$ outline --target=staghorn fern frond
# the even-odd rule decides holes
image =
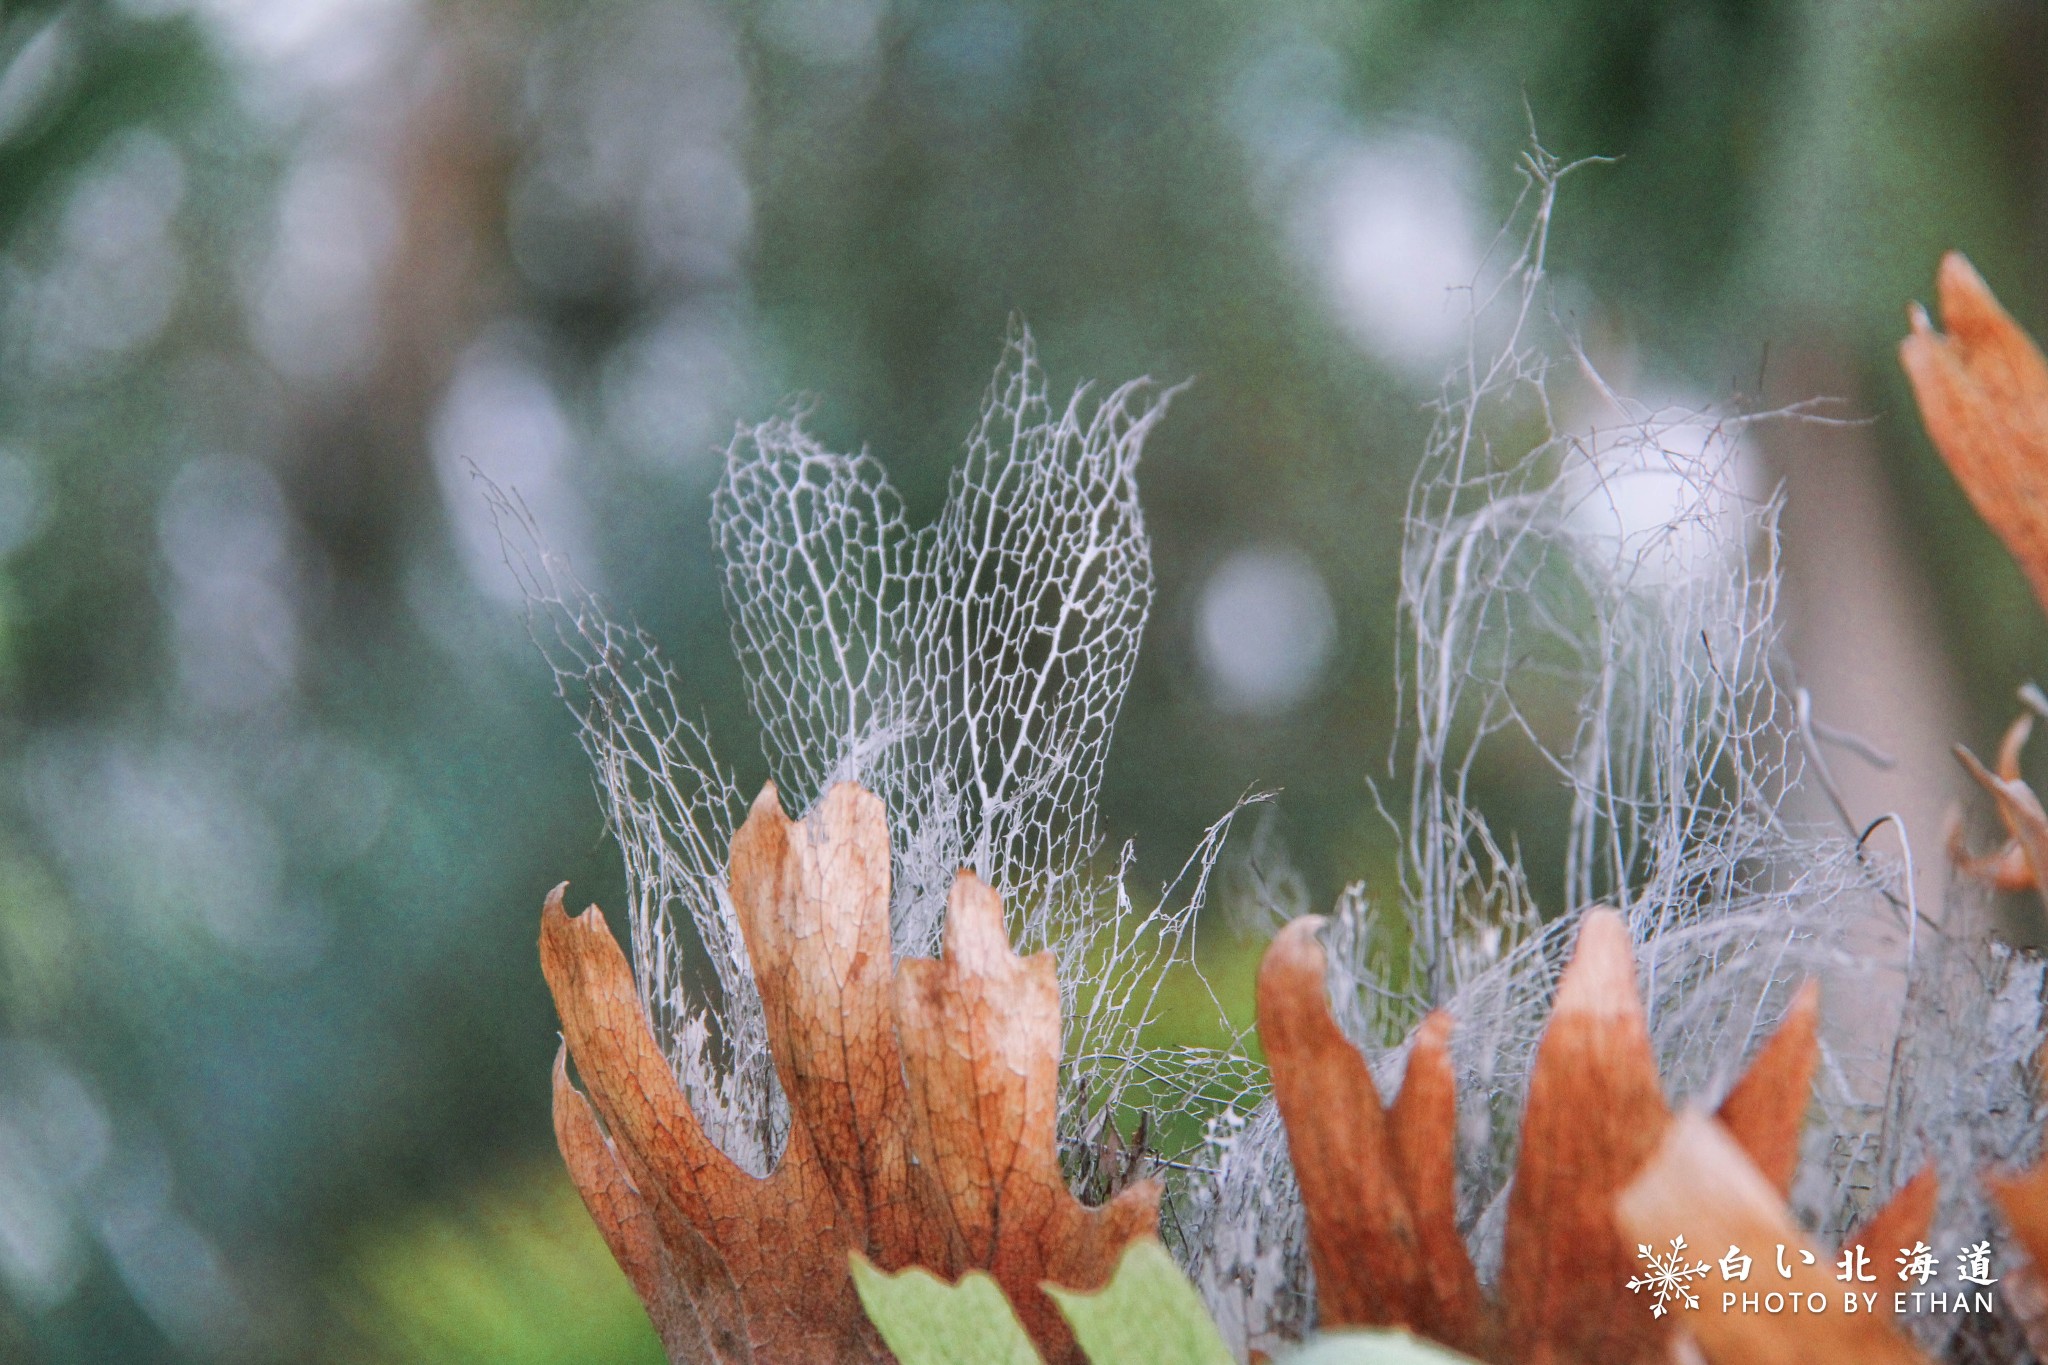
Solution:
[[[1448,1010],[1460,1098],[1460,1222],[1484,1277],[1495,1273],[1532,1058],[1580,912],[1604,903],[1621,910],[1636,948],[1652,1046],[1670,1096],[1715,1102],[1781,1015],[1801,979],[1821,978],[1831,998],[1860,999],[1863,1018],[1827,1038],[1797,1206],[1822,1235],[1837,1238],[1930,1158],[1948,1192],[1935,1226],[1944,1237],[1991,1233],[1973,1169],[2022,1154],[2037,1124],[2027,1062],[2042,1044],[2040,969],[1968,929],[1968,913],[1937,920],[1912,903],[1910,869],[1823,804],[1824,771],[1810,773],[1814,734],[1778,647],[1777,498],[1750,490],[1739,459],[1744,430],[1766,420],[1827,420],[1812,404],[1750,417],[1639,405],[1611,392],[1544,310],[1544,252],[1565,166],[1533,147],[1499,265],[1471,290],[1471,347],[1445,383],[1407,508],[1400,599],[1399,728],[1389,769],[1403,781],[1398,887],[1345,893],[1326,932],[1336,1013],[1391,1090],[1411,1030],[1430,1008]],[[1270,1107],[1216,1135],[1215,1175],[1197,1187],[1193,1271],[1241,1350],[1298,1336],[1313,1322],[1299,1196]],[[1506,760],[1552,774],[1569,829],[1556,904],[1539,905],[1513,833],[1491,824],[1474,797],[1475,775]],[[1575,433],[1559,418],[1554,357],[1567,358],[1620,424]],[[1958,1330],[1946,1321],[1919,1325],[1932,1345]]]
[[[1824,1238],[1837,1239],[1928,1161],[1945,1191],[1934,1228],[1948,1242],[1993,1234],[1974,1168],[2025,1157],[2040,1125],[2032,1067],[2042,1042],[2042,965],[1913,902],[1909,841],[1898,859],[1829,811],[1812,722],[1777,648],[1777,501],[1746,486],[1740,441],[1761,420],[1821,420],[1810,407],[1752,416],[1641,406],[1610,392],[1566,340],[1544,340],[1544,253],[1564,166],[1535,149],[1503,262],[1472,290],[1472,347],[1443,389],[1406,515],[1400,603],[1399,878],[1387,896],[1347,891],[1327,937],[1337,1017],[1383,1077],[1403,1066],[1409,1032],[1428,1009],[1448,1010],[1459,1107],[1459,1225],[1483,1277],[1496,1267],[1533,1058],[1583,911],[1616,906],[1636,955],[1650,1047],[1669,1099],[1716,1101],[1809,977],[1866,1008],[1825,1040],[1796,1211]],[[932,953],[955,871],[970,866],[1003,896],[1018,947],[1057,952],[1066,1031],[1058,1129],[1076,1190],[1103,1188],[1104,1126],[1133,1106],[1211,1117],[1208,1151],[1165,1167],[1193,1181],[1169,1228],[1213,1310],[1240,1348],[1299,1336],[1313,1319],[1298,1198],[1280,1123],[1244,1050],[1149,1049],[1142,1039],[1167,969],[1191,962],[1192,932],[1237,808],[1223,816],[1156,900],[1132,895],[1128,847],[1105,868],[1095,795],[1153,592],[1135,462],[1170,397],[1141,382],[1052,406],[1024,333],[1013,337],[938,519],[914,530],[876,460],[827,451],[790,415],[739,432],[712,513],[735,638],[772,773],[799,809],[844,779],[866,784],[888,805],[895,954]],[[772,1166],[789,1124],[722,865],[745,805],[649,640],[615,623],[554,559],[512,547],[563,695],[576,710],[627,865],[636,983],[671,1067],[711,1138],[754,1173]],[[1552,775],[1569,835],[1556,877],[1531,880],[1515,840],[1477,806],[1475,775],[1504,758]],[[1553,355],[1571,357],[1619,424],[1575,432],[1552,408]],[[1914,1324],[1924,1341],[1963,1359],[1986,1328],[1943,1319]],[[1650,517],[1624,513],[1645,478],[1660,501]],[[713,989],[700,997],[685,961],[702,953]],[[494,493],[506,525],[531,527],[514,499]],[[1535,884],[1560,886],[1557,904],[1539,905]]]
[[[1153,596],[1150,548],[1136,491],[1138,455],[1173,395],[1142,380],[1052,405],[1027,331],[1014,330],[938,519],[913,530],[878,460],[828,451],[804,430],[800,412],[741,429],[730,446],[711,512],[733,634],[772,775],[798,812],[838,781],[857,781],[881,795],[891,815],[893,948],[899,957],[934,954],[955,873],[973,867],[1012,907],[1011,936],[1023,952],[1051,948],[1059,957],[1066,1031],[1060,1129],[1080,1186],[1093,1180],[1094,1136],[1121,1110],[1140,1105],[1214,1113],[1251,1093],[1250,1066],[1240,1051],[1150,1048],[1140,1042],[1168,967],[1191,960],[1192,930],[1230,823],[1251,797],[1218,820],[1171,883],[1143,902],[1128,887],[1129,848],[1105,873],[1096,803],[1105,755]],[[680,714],[673,671],[643,634],[622,626],[549,554],[515,498],[490,490],[542,642],[596,769],[610,824],[626,855],[633,956],[641,994],[685,1092],[716,1142],[754,1173],[770,1168],[788,1127],[754,987],[724,881],[723,852],[746,807],[701,727]],[[717,992],[701,999],[685,962],[700,949]]]
[[[630,946],[638,990],[653,1030],[709,1138],[744,1168],[758,1176],[770,1170],[787,1130],[787,1108],[774,1079],[763,1013],[725,881],[726,852],[747,811],[747,801],[729,770],[717,760],[703,725],[685,714],[677,697],[677,675],[646,632],[616,622],[561,558],[545,550],[538,529],[516,492],[485,483],[485,492],[499,521],[508,560],[529,605],[530,628],[553,671],[556,689],[576,718],[580,743],[591,761],[606,822],[624,857]],[[709,1001],[691,996],[691,934],[717,994]]]

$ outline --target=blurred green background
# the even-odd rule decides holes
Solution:
[[[1807,397],[1818,374],[1860,414],[1899,532],[1967,738],[1981,745],[2047,640],[2023,584],[1927,450],[1891,358],[1906,298],[1927,293],[1939,251],[1964,246],[2025,323],[2048,323],[2048,7],[2025,0],[1266,0],[763,0],[84,0],[0,6],[0,1361],[655,1361],[660,1353],[553,1160],[545,1102],[556,1029],[532,946],[546,887],[618,907],[620,876],[572,730],[525,629],[470,466],[518,489],[582,574],[657,635],[747,782],[765,777],[726,642],[706,501],[731,426],[809,394],[821,436],[883,457],[917,515],[934,511],[1013,312],[1033,326],[1056,389],[1088,377],[1194,379],[1147,452],[1143,486],[1161,590],[1105,787],[1105,828],[1161,877],[1245,787],[1283,787],[1278,826],[1315,904],[1392,857],[1365,783],[1387,757],[1399,516],[1437,379],[1462,336],[1445,287],[1471,278],[1511,205],[1530,118],[1554,153],[1617,157],[1570,182],[1555,239],[1556,301],[1604,362],[1656,396],[1757,406]],[[1481,774],[1543,863],[1547,773]]]

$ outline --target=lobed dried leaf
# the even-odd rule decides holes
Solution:
[[[788,1143],[772,1175],[759,1179],[740,1168],[705,1137],[651,1031],[626,960],[595,906],[571,919],[557,887],[543,912],[541,958],[588,1101],[556,1069],[557,1139],[587,1206],[648,1309],[674,1362],[873,1362],[890,1358],[860,1307],[847,1266],[852,1251],[890,1272],[918,1264],[950,1280],[973,1268],[991,1273],[1050,1362],[1078,1361],[1072,1334],[1042,1290],[1044,1281],[1089,1290],[1106,1283],[1125,1244],[1155,1230],[1158,1186],[1134,1184],[1101,1208],[1084,1208],[1067,1189],[1053,1153],[1060,1012],[1051,955],[1020,959],[1009,949],[997,895],[964,870],[953,885],[942,961],[892,962],[889,932],[890,849],[881,800],[853,784],[837,784],[801,824],[785,816],[773,785],[765,788],[732,842],[729,889],[761,996],[772,1054],[792,1114]]]
[[[1925,310],[1915,303],[1909,311],[1910,334],[1901,342],[1900,357],[1915,393],[1929,436],[1985,522],[2000,536],[2027,576],[2039,600],[2048,607],[2048,359],[2005,311],[1964,255],[1953,251],[1944,256],[1937,274],[1938,301],[1947,333],[1935,332]]]
[[[1501,1362],[1665,1361],[1684,1346],[1670,1319],[1657,1320],[1629,1291],[1634,1243],[1615,1226],[1614,1199],[1649,1163],[1671,1121],[1659,1084],[1627,928],[1613,911],[1586,913],[1534,1062],[1509,1202],[1497,1306],[1486,1301],[1456,1223],[1456,1095],[1448,1048],[1452,1022],[1442,1011],[1425,1018],[1412,1039],[1401,1090],[1390,1110],[1383,1108],[1364,1059],[1341,1033],[1327,1000],[1320,918],[1304,916],[1288,925],[1269,948],[1258,977],[1258,1021],[1303,1198],[1322,1326],[1404,1326],[1473,1355]],[[1818,994],[1808,985],[1722,1106],[1742,1132],[1737,1154],[1777,1201],[1790,1179],[1818,1056]],[[1900,1227],[1932,1204],[1931,1184],[1893,1203]]]
[[[1306,1216],[1321,1319],[1325,1326],[1406,1326],[1446,1339],[1446,1333],[1470,1335],[1478,1324],[1453,1321],[1425,1272],[1416,1218],[1398,1168],[1387,1113],[1365,1060],[1344,1036],[1331,1011],[1324,984],[1327,959],[1318,935],[1323,918],[1304,915],[1285,926],[1263,956],[1256,984],[1258,1028],[1266,1053]],[[1412,1143],[1418,1165],[1434,1165],[1419,1130]]]
[[[1697,1246],[1787,1247],[1791,1276],[1769,1287],[1783,1294],[1822,1294],[1831,1304],[1841,1290],[1828,1261],[1808,1244],[1776,1189],[1719,1122],[1696,1110],[1675,1119],[1648,1163],[1622,1192],[1615,1205],[1617,1223],[1630,1239],[1657,1246],[1680,1234]],[[1854,1362],[1858,1365],[1927,1365],[1927,1357],[1898,1331],[1885,1313],[1816,1313],[1699,1312],[1687,1315],[1685,1326],[1712,1365],[1807,1365],[1811,1362]]]

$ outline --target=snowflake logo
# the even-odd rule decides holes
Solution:
[[[1673,1301],[1681,1302],[1688,1309],[1697,1310],[1700,1302],[1688,1283],[1709,1274],[1711,1265],[1704,1260],[1688,1264],[1684,1237],[1672,1237],[1668,1251],[1657,1253],[1648,1244],[1639,1244],[1637,1256],[1648,1264],[1643,1272],[1628,1281],[1627,1286],[1634,1293],[1650,1292],[1653,1300],[1651,1310],[1653,1317],[1661,1318],[1668,1310]]]

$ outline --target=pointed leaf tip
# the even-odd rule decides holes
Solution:
[[[1637,991],[1633,941],[1624,919],[1612,909],[1598,908],[1584,913],[1572,956],[1560,978],[1554,1006],[1554,1015],[1570,1014],[1613,1016],[1641,1014]]]
[[[985,971],[1003,961],[1015,959],[1004,923],[1003,906],[1000,896],[971,869],[962,869],[956,876],[950,890],[944,936],[944,954],[949,961],[956,961],[966,970]]]
[[[1613,1193],[1640,1170],[1669,1122],[1641,1001],[1636,990],[1632,941],[1621,917],[1604,908],[1586,913],[1532,1067],[1505,1230],[1500,1288],[1505,1353],[1516,1359],[1636,1359],[1658,1349],[1669,1336],[1669,1326],[1627,1310],[1632,1259],[1611,1217]]]
[[[1305,1210],[1321,1320],[1327,1325],[1420,1325],[1432,1315],[1433,1296],[1426,1282],[1414,1215],[1401,1187],[1386,1111],[1364,1058],[1343,1034],[1330,1009],[1325,979],[1326,953],[1317,936],[1322,919],[1304,915],[1285,926],[1265,952],[1256,983],[1257,1021]]]
[[[1912,386],[1929,437],[1985,523],[1999,535],[2027,575],[2038,599],[2048,606],[2048,359],[2004,310],[1976,270],[1960,253],[1950,252],[1937,269],[1937,292],[1946,334],[1928,329],[1924,315],[1909,315],[1910,332],[1900,345],[1900,360]]]
[[[2010,782],[2020,780],[2022,755],[2034,724],[2034,718],[2031,712],[2023,711],[2010,725],[2002,738],[1999,753],[1999,775]]]
[[[1326,916],[1306,914],[1294,918],[1281,928],[1269,946],[1262,964],[1262,971],[1267,963],[1292,969],[1306,968],[1311,965],[1319,976],[1326,966],[1326,955],[1319,935],[1327,923]]]
[[[1779,1025],[1721,1104],[1717,1117],[1781,1196],[1788,1195],[1797,1169],[1804,1123],[1811,1101],[1812,1085],[1819,1059],[1819,983],[1809,980],[1796,992]]]

